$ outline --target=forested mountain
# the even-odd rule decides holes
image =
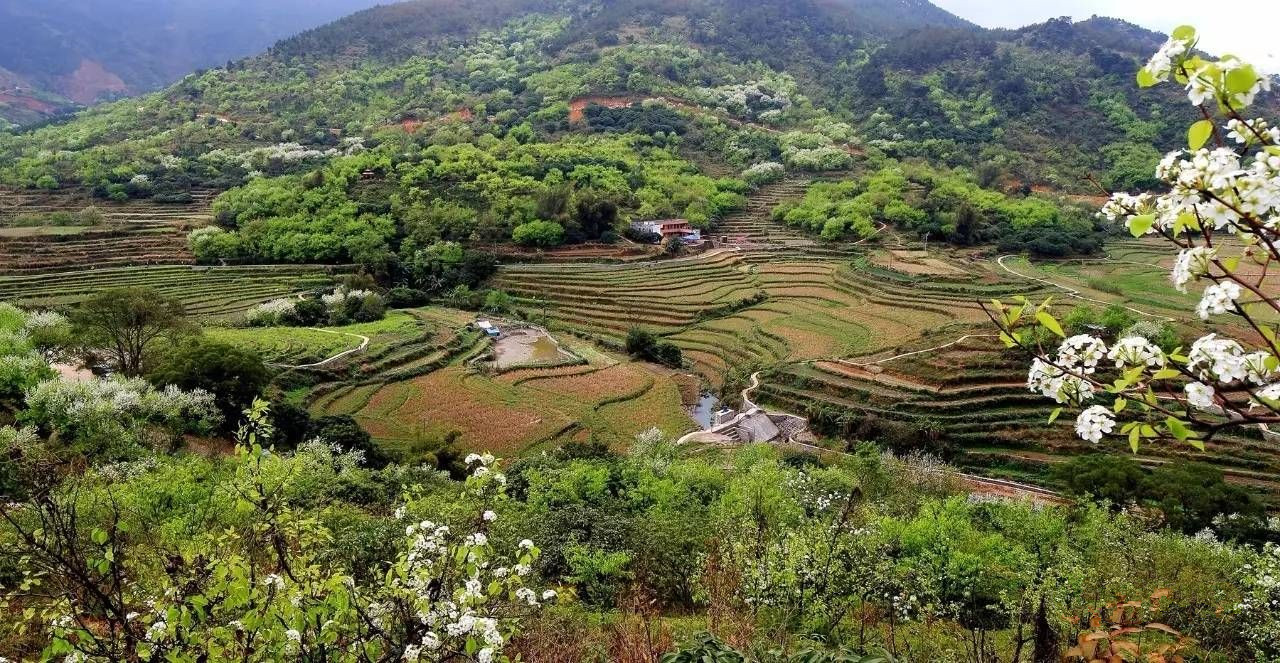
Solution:
[[[195,70],[257,53],[276,40],[374,4],[377,0],[219,0],[211,3],[188,0],[44,0],[2,0],[0,10],[0,119],[22,124],[103,99],[147,92],[168,84]]]
[[[1080,188],[1083,173],[1114,167],[1117,178],[1132,179],[1125,166],[1145,162],[1174,139],[1167,117],[1188,111],[1138,94],[1130,85],[1137,60],[1160,36],[1114,20],[1054,21],[1016,31],[983,31],[925,2],[776,2],[643,0],[597,4],[547,0],[487,0],[465,3],[420,0],[368,10],[276,44],[266,54],[188,79],[152,97],[98,108],[71,123],[3,139],[0,162],[6,180],[29,185],[46,173],[61,182],[95,183],[94,165],[147,172],[181,140],[181,156],[281,142],[328,145],[339,135],[371,137],[381,127],[406,119],[429,120],[467,106],[497,116],[498,129],[529,119],[554,120],[558,105],[585,94],[664,94],[711,106],[718,102],[705,96],[762,83],[787,94],[788,112],[768,119],[773,126],[790,129],[818,110],[853,125],[860,139],[895,156],[923,155],[952,164],[990,162],[1060,188]],[[141,87],[162,79],[166,73],[138,74]],[[182,66],[166,57],[164,66]]]
[[[63,124],[0,134],[0,180],[12,186],[53,189],[81,185],[101,197],[180,199],[193,187],[232,188],[215,210],[225,228],[253,233],[219,238],[200,256],[210,260],[349,261],[397,250],[410,219],[426,219],[422,240],[493,241],[512,237],[517,225],[550,220],[566,228],[529,241],[554,243],[594,238],[598,225],[570,209],[600,203],[629,216],[680,215],[703,227],[740,202],[741,185],[707,179],[771,161],[814,172],[913,160],[1004,193],[1097,192],[1093,179],[1112,189],[1149,184],[1160,152],[1181,142],[1180,127],[1191,115],[1174,90],[1139,91],[1131,82],[1140,58],[1158,45],[1162,36],[1119,21],[1060,19],[1014,31],[985,31],[923,1],[870,0],[767,2],[740,0],[631,0],[589,4],[576,0],[419,0],[369,9],[278,43],[261,55],[187,77],[161,92],[94,108]],[[1094,232],[1091,223],[1032,204],[1014,208],[964,195],[974,213],[903,221],[912,230],[955,237],[1000,239],[1004,229],[1053,229],[1052,253],[1083,250],[1067,237]],[[833,239],[893,218],[865,199],[837,221],[815,217],[804,225]]]

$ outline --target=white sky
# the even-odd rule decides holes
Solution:
[[[1218,3],[1188,0],[931,0],[937,5],[957,15],[983,26],[1015,28],[1061,16],[1070,16],[1076,20],[1083,20],[1095,14],[1119,18],[1166,34],[1178,25],[1189,24],[1197,28],[1201,37],[1200,48],[1215,55],[1232,53],[1271,73],[1280,73],[1280,39],[1276,38],[1276,26],[1280,26],[1280,0],[1236,0]],[[1225,9],[1219,12],[1205,10],[1214,7]]]

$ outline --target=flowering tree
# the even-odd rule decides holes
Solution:
[[[351,570],[325,563],[312,553],[333,536],[316,517],[290,503],[291,485],[323,463],[339,474],[359,463],[359,454],[331,448],[318,441],[301,446],[296,457],[275,455],[262,446],[272,433],[265,404],[258,400],[238,434],[235,478],[223,487],[235,496],[235,508],[248,516],[241,525],[213,531],[176,550],[149,551],[147,532],[137,531],[115,493],[107,487],[104,499],[86,503],[78,485],[40,492],[27,502],[0,504],[0,533],[24,559],[20,581],[0,588],[0,612],[18,616],[0,630],[45,638],[41,660],[94,661],[396,661],[504,663],[503,650],[524,616],[557,597],[554,590],[537,591],[527,583],[540,551],[528,540],[500,547],[487,536],[505,499],[505,478],[492,455],[471,454],[462,502],[477,509],[471,521],[458,528],[415,517],[424,504],[410,497],[392,517],[406,524],[395,561],[370,573],[373,580],[358,582]],[[163,569],[153,568],[156,559],[163,559]]]
[[[1183,86],[1203,118],[1188,128],[1188,148],[1167,153],[1155,173],[1169,188],[1159,195],[1115,193],[1101,210],[1102,217],[1123,222],[1134,236],[1160,235],[1178,250],[1171,273],[1172,286],[1182,292],[1205,283],[1196,313],[1204,320],[1233,316],[1239,327],[1238,339],[1214,332],[1195,340],[1188,351],[1165,352],[1141,336],[1125,336],[1108,345],[1103,339],[1086,334],[1065,338],[1054,354],[1038,338],[1066,335],[1048,310],[1049,301],[1036,306],[1023,299],[1014,307],[995,301],[990,316],[1000,327],[1002,341],[1035,354],[1027,379],[1028,387],[1068,407],[1082,407],[1074,427],[1081,438],[1096,443],[1107,434],[1126,434],[1135,453],[1143,440],[1172,439],[1200,448],[1221,431],[1254,424],[1271,436],[1270,425],[1280,422],[1280,349],[1277,339],[1277,316],[1280,306],[1268,268],[1280,258],[1280,130],[1261,118],[1249,119],[1242,114],[1260,92],[1270,89],[1270,79],[1233,55],[1212,61],[1196,53],[1196,30],[1183,25],[1136,75],[1139,86],[1148,87],[1172,80]]]

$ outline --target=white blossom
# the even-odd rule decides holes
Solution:
[[[1101,339],[1085,334],[1079,334],[1066,339],[1059,348],[1057,364],[1071,370],[1079,370],[1087,374],[1094,372],[1098,363],[1107,353],[1106,345]]]
[[[1192,41],[1170,37],[1151,57],[1144,68],[1158,81],[1167,80],[1171,74],[1174,63],[1187,53]]]
[[[1212,333],[1194,341],[1188,356],[1188,369],[1195,373],[1203,380],[1216,380],[1228,384],[1246,379],[1248,373],[1243,350],[1239,343],[1231,339],[1221,338]]]
[[[1187,293],[1187,285],[1193,280],[1208,273],[1211,261],[1215,259],[1217,254],[1216,248],[1210,247],[1197,246],[1181,250],[1176,258],[1171,274],[1171,279],[1176,289],[1183,293]]]
[[[1241,295],[1241,287],[1233,281],[1224,281],[1207,286],[1201,300],[1197,307],[1197,313],[1202,319],[1206,319],[1211,315],[1219,315],[1225,313],[1233,307],[1234,303]]]
[[[1127,336],[1116,342],[1107,354],[1108,358],[1114,360],[1116,368],[1123,368],[1135,366],[1152,367],[1160,367],[1164,365],[1165,359],[1164,353],[1156,346],[1148,340],[1140,336]]]
[[[1104,434],[1111,433],[1116,423],[1112,412],[1104,406],[1094,405],[1081,412],[1077,419],[1075,429],[1077,433],[1082,439],[1095,443],[1099,442]]]
[[[1094,390],[1091,383],[1079,376],[1067,373],[1060,369],[1036,357],[1033,362],[1028,374],[1027,385],[1029,390],[1035,393],[1039,393],[1060,403],[1068,403],[1085,401],[1092,397]]]
[[[1212,386],[1193,381],[1184,386],[1187,402],[1192,406],[1201,409],[1209,409],[1215,406],[1214,398],[1215,390]]]

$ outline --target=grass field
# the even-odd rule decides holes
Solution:
[[[435,327],[408,313],[393,310],[384,320],[337,327],[325,327],[316,329],[289,327],[253,327],[245,328],[211,327],[205,330],[206,335],[218,340],[257,350],[267,361],[297,364],[316,362],[362,345],[359,336],[367,336],[370,340],[367,350],[373,352],[398,341],[434,332]]]

